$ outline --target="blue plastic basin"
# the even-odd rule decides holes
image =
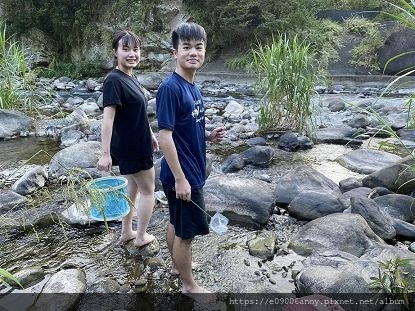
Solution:
[[[90,193],[90,200],[91,204],[90,209],[90,217],[95,220],[100,221],[109,221],[121,218],[127,215],[130,211],[130,207],[127,198],[127,187],[128,181],[126,178],[119,176],[111,176],[94,179],[86,184],[87,188]]]

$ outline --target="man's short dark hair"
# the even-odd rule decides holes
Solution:
[[[195,23],[191,22],[180,23],[173,31],[172,34],[172,45],[174,49],[178,49],[179,40],[186,42],[193,40],[199,41],[203,41],[206,46],[207,42],[207,36],[205,31],[203,27]]]

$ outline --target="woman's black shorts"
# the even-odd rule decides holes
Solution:
[[[171,186],[163,185],[163,189],[168,200],[170,219],[170,223],[175,227],[175,235],[185,240],[193,238],[197,235],[205,235],[209,233],[209,228],[207,216],[200,208],[205,209],[204,200],[203,189],[192,189],[191,196],[192,203],[181,199],[176,199],[176,193]],[[192,202],[195,202],[199,207],[198,207]]]
[[[141,159],[133,160],[119,160],[112,156],[112,165],[114,166],[118,165],[119,166],[120,174],[123,175],[129,175],[137,173],[141,171],[147,170],[153,167],[154,166],[153,161],[153,157],[152,155]]]

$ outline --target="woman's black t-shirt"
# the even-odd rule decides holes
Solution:
[[[103,107],[112,105],[116,106],[116,110],[111,141],[111,153],[117,160],[138,160],[152,155],[152,141],[147,114],[147,101],[140,85],[136,77],[128,75],[117,69],[113,69],[105,79],[103,86]]]

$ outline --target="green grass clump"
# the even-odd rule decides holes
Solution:
[[[265,45],[259,44],[257,48],[252,51],[253,55],[253,59],[252,66],[256,75],[256,84],[261,94],[263,95],[258,120],[260,131],[274,131],[289,130],[301,132],[306,129],[307,122],[312,116],[313,112],[311,102],[311,97],[314,93],[314,88],[317,77],[314,58],[309,44],[300,41],[296,36],[291,40],[285,35],[281,35],[273,39],[272,43]]]

